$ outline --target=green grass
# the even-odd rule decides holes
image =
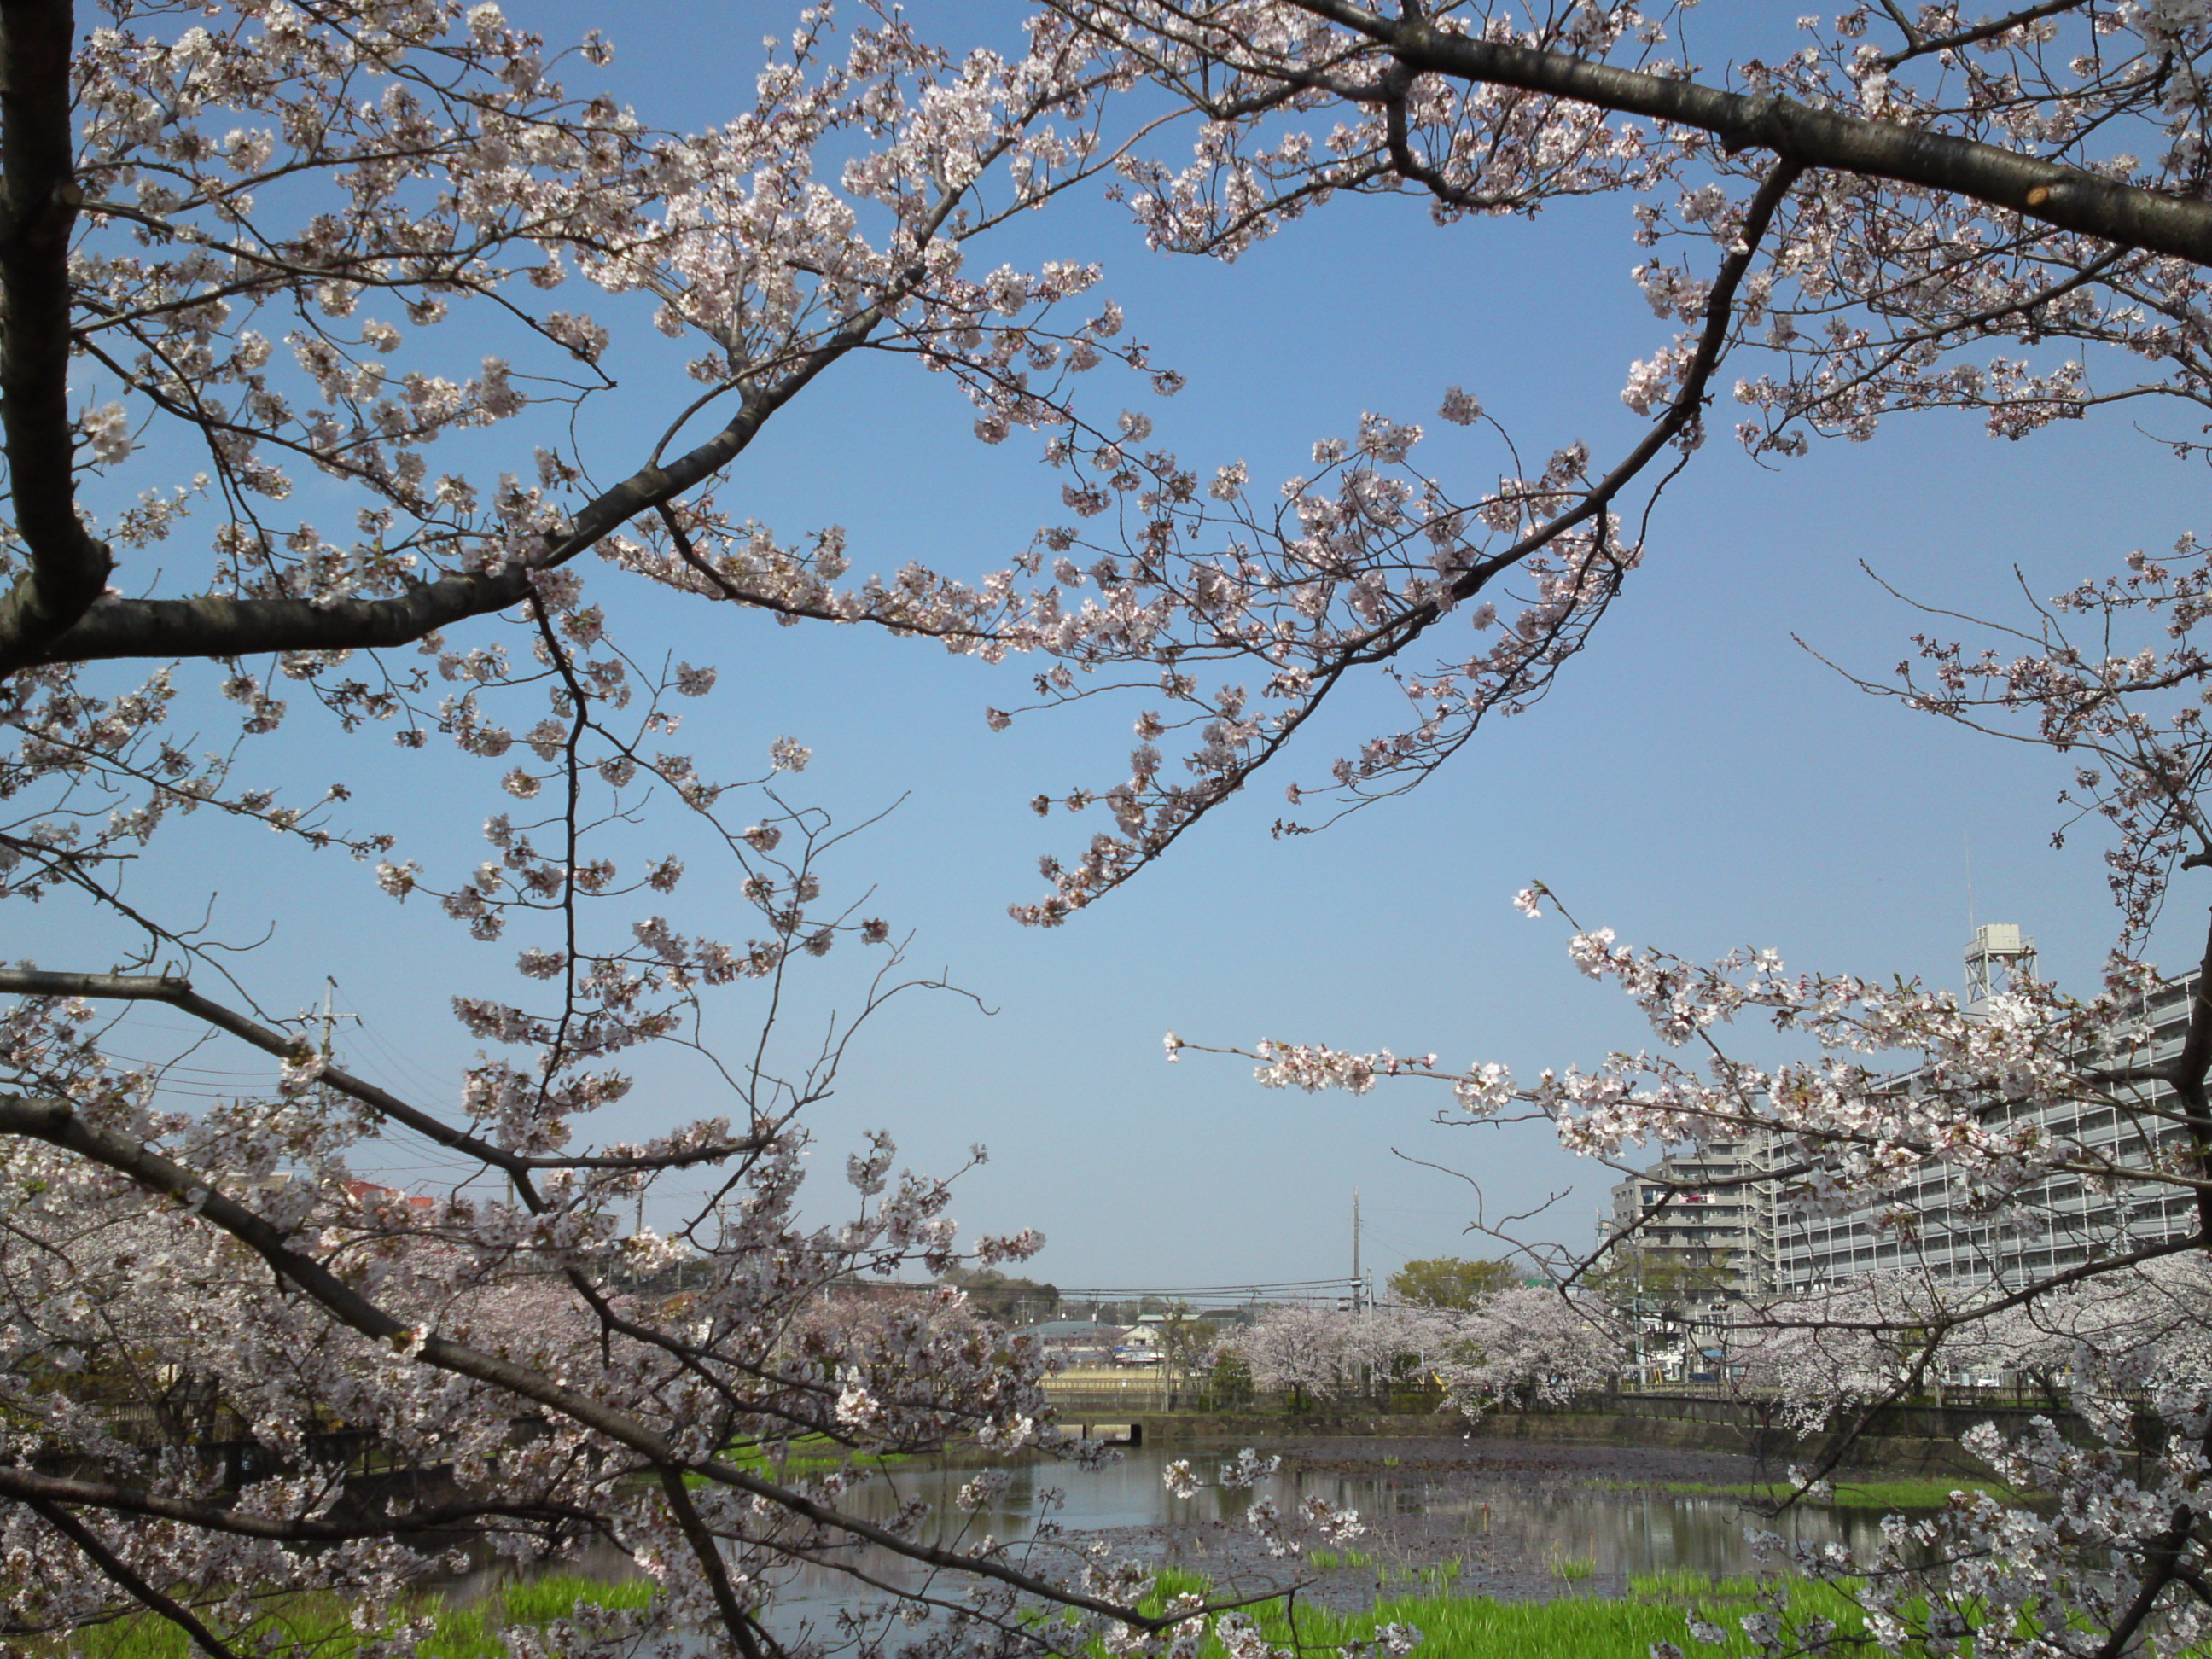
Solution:
[[[786,1443],[788,1449],[781,1466],[783,1473],[795,1475],[839,1469],[851,1461],[866,1465],[895,1466],[921,1462],[932,1454],[854,1452],[823,1436],[803,1436]],[[774,1468],[763,1448],[756,1443],[726,1448],[723,1455],[727,1462],[747,1470],[767,1471]]]
[[[1962,1491],[1984,1493],[2008,1504],[2027,1502],[2037,1494],[2015,1489],[1996,1480],[1919,1479],[1837,1485],[1835,1506],[1890,1510],[1917,1508],[1942,1508],[1954,1492]]]
[[[1858,1483],[1837,1483],[1833,1497],[1822,1506],[1885,1512],[1943,1508],[1954,1491],[1983,1492],[2008,1504],[2027,1501],[2033,1497],[1992,1480],[1962,1480],[1948,1479],[1923,1478]],[[1793,1490],[1785,1483],[1729,1485],[1686,1482],[1668,1482],[1638,1486],[1634,1483],[1611,1483],[1615,1489],[1638,1489],[1682,1494],[1722,1496],[1778,1501]]]
[[[1723,1579],[1689,1571],[1633,1576],[1626,1599],[1571,1595],[1547,1602],[1505,1602],[1448,1593],[1462,1563],[1453,1560],[1404,1573],[1401,1582],[1422,1583],[1427,1593],[1382,1597],[1371,1609],[1353,1613],[1300,1607],[1294,1625],[1280,1599],[1250,1609],[1270,1644],[1316,1649],[1371,1638],[1378,1626],[1411,1624],[1425,1634],[1413,1659],[1647,1659],[1653,1642],[1673,1642],[1700,1659],[1744,1659],[1752,1650],[1736,1622],[1778,1588],[1786,1593],[1791,1614],[1832,1619],[1845,1642],[1863,1634],[1863,1620],[1842,1589],[1802,1579]],[[626,1610],[649,1603],[655,1590],[648,1581],[606,1582],[555,1574],[517,1584],[468,1608],[454,1608],[430,1597],[410,1609],[411,1616],[433,1618],[435,1632],[415,1650],[422,1659],[507,1659],[505,1626],[544,1625],[565,1617],[588,1623],[590,1607]],[[317,1659],[347,1659],[360,1644],[338,1597],[321,1594],[283,1598],[264,1604],[246,1629],[223,1631],[243,1652],[312,1652]],[[182,1632],[149,1615],[137,1615],[61,1640],[22,1644],[37,1659],[198,1659]],[[1176,1595],[1212,1596],[1218,1589],[1202,1574],[1171,1566],[1160,1571],[1142,1610],[1158,1613]],[[1723,1626],[1730,1638],[1715,1648],[1691,1643],[1686,1626],[1693,1614]],[[1226,1659],[1219,1643],[1209,1637],[1199,1659]],[[1372,1565],[1334,1557],[1330,1565]]]
[[[1864,1620],[1846,1588],[1792,1577],[1719,1578],[1707,1574],[1678,1571],[1632,1577],[1625,1599],[1571,1595],[1544,1602],[1506,1602],[1444,1593],[1448,1580],[1431,1579],[1431,1594],[1382,1598],[1370,1610],[1352,1613],[1301,1607],[1293,1625],[1281,1600],[1249,1608],[1269,1643],[1310,1653],[1371,1638],[1381,1625],[1401,1622],[1424,1632],[1412,1659],[1648,1659],[1653,1643],[1672,1642],[1695,1659],[1746,1659],[1753,1650],[1739,1622],[1747,1614],[1770,1611],[1776,1594],[1783,1595],[1792,1622],[1815,1616],[1833,1621],[1839,1651],[1850,1653],[1863,1646]],[[1202,1576],[1182,1570],[1164,1570],[1142,1610],[1158,1613],[1173,1595],[1218,1595]],[[1692,1641],[1687,1629],[1692,1617],[1710,1621],[1728,1633],[1723,1642],[1711,1647]],[[1199,1659],[1225,1659],[1218,1642],[1208,1637]],[[2212,1650],[2199,1647],[2179,1659],[2206,1659]],[[1926,1659],[1921,1647],[1904,1650],[1914,1659]]]
[[[1463,1559],[1455,1557],[1424,1568],[1417,1569],[1410,1581],[1427,1583],[1432,1594],[1442,1595],[1458,1580],[1463,1569]]]
[[[416,1648],[422,1659],[507,1659],[509,1650],[501,1632],[508,1626],[542,1626],[563,1618],[589,1619],[580,1608],[631,1609],[647,1605],[655,1590],[649,1580],[609,1583],[571,1574],[555,1574],[510,1585],[502,1593],[466,1607],[453,1607],[436,1596],[426,1598],[407,1609],[407,1617],[434,1620],[434,1632]],[[319,1659],[344,1659],[356,1650],[362,1638],[350,1624],[348,1603],[334,1595],[320,1592],[275,1598],[261,1604],[243,1626],[233,1626],[212,1610],[200,1610],[206,1622],[242,1653],[267,1650],[313,1650]],[[137,1614],[78,1632],[70,1638],[25,1644],[27,1650],[45,1659],[202,1659],[198,1650],[179,1627],[151,1614]]]
[[[1593,1558],[1557,1558],[1549,1563],[1549,1571],[1556,1577],[1566,1583],[1589,1579],[1595,1576],[1596,1564]]]
[[[507,1623],[536,1626],[571,1616],[580,1602],[611,1610],[632,1610],[649,1604],[657,1589],[649,1579],[639,1578],[610,1583],[571,1574],[553,1574],[508,1585],[501,1597]]]
[[[1736,1624],[1743,1614],[1759,1610],[1758,1594],[1786,1582],[1793,1613],[1830,1617],[1847,1637],[1863,1633],[1863,1623],[1845,1595],[1832,1587],[1804,1581],[1716,1580],[1704,1575],[1677,1573],[1634,1577],[1626,1599],[1575,1596],[1543,1602],[1507,1602],[1438,1593],[1383,1598],[1371,1610],[1350,1613],[1302,1607],[1294,1629],[1280,1601],[1250,1609],[1271,1644],[1299,1644],[1306,1650],[1371,1638],[1378,1626],[1395,1622],[1413,1625],[1425,1633],[1413,1659],[1647,1659],[1653,1642],[1673,1642],[1704,1659],[1741,1659],[1753,1650]],[[1198,1575],[1172,1569],[1164,1573],[1145,1610],[1157,1612],[1176,1593],[1207,1594],[1214,1589]],[[1715,1648],[1692,1644],[1686,1626],[1692,1611],[1731,1632],[1730,1638]],[[1209,1638],[1200,1659],[1224,1659],[1218,1643]]]

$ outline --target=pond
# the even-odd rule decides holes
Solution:
[[[1305,1598],[1328,1605],[1364,1606],[1381,1589],[1412,1589],[1424,1569],[1429,1583],[1463,1594],[1515,1599],[1626,1593],[1632,1575],[1679,1571],[1732,1577],[1771,1570],[1746,1540],[1752,1517],[1735,1498],[1656,1491],[1660,1483],[1750,1480],[1748,1460],[1595,1447],[1537,1447],[1506,1441],[1301,1441],[1258,1450],[1286,1452],[1283,1470],[1249,1492],[1208,1489],[1187,1500],[1169,1496],[1162,1474],[1170,1459],[1187,1456],[1209,1481],[1234,1444],[1127,1448],[1121,1462],[1092,1472],[1042,1461],[1022,1461],[993,1505],[972,1516],[958,1512],[956,1494],[979,1467],[972,1458],[904,1463],[883,1471],[845,1499],[850,1513],[880,1521],[915,1498],[932,1506],[929,1542],[1029,1540],[1047,1512],[1080,1544],[1104,1540],[1118,1554],[1191,1567],[1241,1594],[1311,1580]],[[1261,1492],[1287,1512],[1310,1493],[1358,1511],[1368,1532],[1316,1561],[1269,1559],[1253,1541],[1243,1510]],[[881,1598],[834,1568],[802,1566],[780,1594],[772,1627],[788,1637],[810,1622],[821,1629],[837,1611]],[[1762,1525],[1799,1541],[1867,1547],[1878,1536],[1880,1516],[1866,1510],[1808,1509]],[[909,1590],[929,1589],[928,1570],[866,1547],[851,1561],[872,1578]],[[588,1571],[618,1574],[629,1565],[619,1558],[583,1564]]]

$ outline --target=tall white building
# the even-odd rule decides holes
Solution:
[[[1909,1269],[1956,1290],[2039,1279],[2088,1260],[2195,1231],[2196,1199],[2186,1188],[2144,1182],[2101,1194],[2069,1176],[2027,1189],[2003,1224],[1972,1212],[1947,1170],[1932,1168],[1914,1186],[1843,1216],[1798,1215],[1778,1182],[1707,1190],[1701,1183],[1788,1165],[1787,1144],[1754,1137],[1670,1158],[1613,1188],[1611,1214],[1601,1216],[1601,1232],[1608,1235],[1644,1210],[1656,1212],[1636,1242],[1660,1258],[1724,1263],[1728,1289],[1747,1297],[1810,1289],[1879,1271]],[[2180,1103],[2163,1082],[2115,1085],[2112,1103],[2057,1101],[1992,1102],[1984,1121],[2033,1120],[2051,1133],[2111,1154],[2116,1163],[2140,1164],[2152,1142],[2171,1143],[2184,1134],[2170,1116]],[[2035,945],[2014,926],[1983,927],[1966,951],[1970,1005],[2002,993],[2014,976],[2033,974]],[[2194,971],[2160,986],[2146,1008],[2154,1041],[2122,1062],[2137,1069],[2167,1062],[2180,1050],[2198,977]]]
[[[1599,1217],[1601,1237],[1620,1236],[1662,1285],[1705,1286],[1693,1299],[1701,1306],[1717,1300],[1722,1290],[1748,1296],[1765,1290],[1770,1279],[1771,1197],[1764,1183],[1751,1181],[1769,1166],[1760,1139],[1714,1142],[1662,1160],[1643,1173],[1618,1183],[1611,1189],[1611,1208]]]
[[[1725,1362],[1725,1343],[1716,1347],[1715,1330],[1730,1322],[1729,1305],[1737,1297],[1758,1297],[1768,1285],[1771,1200],[1764,1183],[1744,1179],[1763,1173],[1762,1144],[1753,1139],[1713,1142],[1667,1159],[1612,1188],[1610,1212],[1599,1214],[1600,1236],[1624,1241],[1607,1262],[1606,1295],[1629,1313],[1630,1370],[1644,1386],[1717,1380]]]

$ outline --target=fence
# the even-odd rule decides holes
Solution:
[[[1295,1390],[1256,1389],[1249,1386],[1224,1386],[1208,1376],[1192,1378],[1166,1375],[1161,1368],[1078,1367],[1048,1376],[1043,1384],[1048,1396],[1062,1413],[1098,1416],[1154,1414],[1174,1412],[1280,1414],[1288,1417],[1349,1410],[1382,1414],[1425,1414],[1437,1411],[1443,1403],[1442,1391],[1431,1388],[1384,1388],[1321,1400]]]
[[[1073,1367],[1044,1379],[1046,1395],[1065,1415],[1114,1419],[1172,1413],[1228,1413],[1295,1417],[1316,1414],[1427,1415],[1443,1410],[1446,1398],[1440,1388],[1385,1388],[1323,1398],[1282,1389],[1219,1387],[1212,1378],[1170,1376],[1160,1368]],[[2075,1416],[2064,1392],[2032,1385],[1947,1385],[1883,1408],[1881,1432],[1954,1437],[1986,1414],[2007,1422],[2041,1413],[2071,1420]],[[1674,1382],[1641,1387],[1632,1379],[1623,1380],[1571,1402],[1530,1407],[1535,1415],[1597,1412],[1655,1417],[1692,1417],[1719,1421],[1762,1420],[1776,1413],[1779,1401],[1726,1383],[1688,1384]]]
[[[1984,1408],[2059,1411],[2072,1410],[2069,1396],[2064,1387],[2043,1384],[1951,1384],[1935,1382],[1921,1395],[1898,1402],[1900,1407],[1968,1409]],[[1610,1392],[1616,1396],[1763,1401],[1768,1397],[1735,1382],[1686,1382],[1672,1379],[1644,1383],[1633,1377],[1618,1379]]]

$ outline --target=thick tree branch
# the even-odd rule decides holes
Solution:
[[[2097,1650],[2097,1659],[2119,1659],[2132,1651],[2141,1651],[2135,1644],[2136,1634],[2156,1606],[2166,1585],[2173,1580],[2176,1566],[2188,1542],[2196,1517],[2194,1510],[2185,1506],[2176,1512],[2173,1527],[2148,1540],[2142,1576],[2135,1597],[2109,1632],[2105,1644]]]
[[[77,620],[103,592],[113,562],[107,548],[90,537],[78,519],[74,495],[75,435],[70,414],[68,374],[71,298],[67,262],[71,233],[82,193],[72,174],[71,64],[75,23],[70,0],[0,0],[0,438],[4,440],[15,526],[29,554],[29,566],[0,601],[0,677],[39,659],[40,650]]]
[[[186,1607],[153,1586],[66,1510],[40,1497],[26,1497],[21,1501],[70,1540],[106,1576],[152,1611],[181,1627],[213,1659],[240,1659],[239,1656]]]
[[[746,1659],[763,1659],[761,1645],[753,1635],[753,1620],[739,1603],[721,1556],[719,1544],[706,1527],[677,1468],[663,1465],[657,1473],[669,1507],[708,1580],[724,1625]]]
[[[1416,18],[1395,21],[1343,0],[1291,0],[1298,8],[1372,40],[1411,70],[1484,84],[1514,87],[1709,132],[1734,149],[1764,148],[1796,166],[1885,179],[1964,197],[2067,230],[2202,264],[2212,264],[2212,203],[2182,199],[2107,179],[2089,172],[1976,141],[1808,106],[1787,98],[1735,94],[1698,83],[1511,44],[1449,33]]]
[[[1192,1615],[1148,1616],[1096,1596],[1076,1592],[993,1560],[918,1542],[714,1458],[688,1458],[672,1439],[628,1413],[530,1368],[404,1322],[301,1251],[277,1227],[218,1190],[210,1180],[137,1140],[89,1123],[67,1101],[0,1094],[0,1134],[32,1138],[124,1176],[147,1192],[173,1199],[252,1250],[273,1272],[311,1297],[339,1323],[428,1364],[546,1407],[660,1466],[686,1469],[767,1501],[785,1511],[917,1562],[981,1577],[1146,1631],[1163,1629]]]
[[[246,599],[212,594],[179,599],[107,599],[15,662],[0,656],[0,673],[28,662],[53,662],[136,657],[228,657],[278,651],[372,649],[404,645],[441,628],[518,605],[532,592],[534,572],[566,564],[636,517],[702,483],[742,453],[771,416],[832,364],[865,343],[888,313],[888,300],[860,313],[769,386],[748,394],[733,418],[710,438],[666,465],[649,465],[597,496],[528,561],[491,571],[452,574],[388,598],[314,601],[290,599]]]
[[[2212,1176],[2212,1097],[2208,1097],[2206,1079],[2212,1071],[2212,930],[2209,930],[2205,950],[2191,997],[2189,1019],[2183,1046],[2172,1062],[2167,1079],[2181,1099],[2189,1127],[2191,1158],[2194,1172],[2202,1182]],[[2212,1241],[2212,1182],[2197,1190],[2198,1235]]]

